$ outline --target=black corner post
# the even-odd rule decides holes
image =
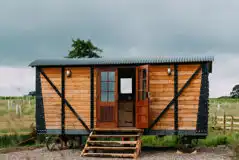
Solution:
[[[42,93],[41,82],[41,76],[40,78],[41,71],[40,73],[41,69],[38,67],[36,67],[36,87],[35,85],[36,89],[36,110],[35,114],[36,122],[36,130],[38,134],[41,134],[46,133],[46,126],[45,122],[44,109]]]
[[[61,69],[61,95],[62,93],[61,100],[61,106],[62,104],[61,111],[61,125],[62,129],[61,131],[64,136],[65,132],[65,69],[63,66]]]
[[[197,127],[196,129],[198,133],[208,133],[208,107],[209,89],[209,80],[208,78],[209,74],[208,65],[207,63],[203,63],[202,65],[201,86],[200,92],[199,103],[197,119]]]
[[[174,101],[174,125],[175,135],[179,134],[178,133],[178,96],[177,98],[178,90],[178,64],[174,64],[174,97],[176,97]]]
[[[91,76],[90,77],[90,84],[91,82],[90,89],[91,90],[90,93],[91,102],[90,105],[90,125],[92,130],[94,127],[94,68],[92,65],[90,72]]]

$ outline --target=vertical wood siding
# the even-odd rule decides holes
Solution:
[[[173,99],[174,95],[174,73],[173,73],[169,76],[167,72],[168,66],[169,65],[163,65],[159,66],[150,66],[149,69],[149,84],[150,98],[151,96],[150,103],[150,107],[149,111],[150,123],[150,125],[153,121],[162,111],[170,102]],[[153,129],[158,130],[170,130],[174,129],[174,106],[172,105],[168,111],[162,116],[160,120],[153,128]],[[172,72],[174,68],[174,65],[170,65]]]
[[[70,68],[68,67],[64,69],[66,70],[70,69],[72,74],[70,78],[65,75],[65,97],[75,110],[88,127],[90,127],[90,67],[72,67]],[[85,129],[80,122],[74,115],[66,105],[65,110],[65,128],[68,129]]]
[[[73,75],[70,77],[65,76],[65,98],[72,106],[89,128],[90,126],[90,67],[73,67],[71,68],[65,68],[65,70],[70,69]],[[43,100],[45,113],[46,129],[61,129],[61,99],[59,96],[42,75],[41,74],[42,90]],[[65,104],[65,129],[85,129],[79,121]],[[44,68],[43,70],[45,73],[58,89],[61,93],[61,68]]]
[[[201,81],[201,76],[202,72],[201,70],[197,76],[192,80],[190,84],[182,93],[178,99],[178,108],[179,130],[196,130],[197,117],[198,111],[200,93]],[[193,64],[189,65],[179,65],[178,68],[178,89],[180,90],[187,81],[200,65],[198,64]]]
[[[61,99],[59,96],[47,81],[41,74],[40,77],[41,77],[42,91],[43,101],[44,107],[45,121],[46,125],[46,129],[61,129]],[[61,68],[44,68],[46,69],[42,69],[49,78],[54,84],[61,93]]]
[[[149,78],[151,98],[150,105],[150,111],[151,123],[161,112],[169,103],[173,99],[174,95],[174,72],[169,76],[167,72],[168,65],[163,65],[161,66],[150,66],[149,73]],[[199,101],[201,82],[201,76],[202,72],[200,72],[192,81],[189,85],[178,98],[178,130],[196,130],[197,117]],[[178,67],[178,90],[180,90],[201,64],[179,64]],[[153,130],[174,130],[174,105],[172,105],[169,110],[165,113],[159,121],[153,128]],[[170,65],[172,71],[174,70],[173,65]]]

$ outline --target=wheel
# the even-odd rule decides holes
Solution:
[[[180,152],[187,153],[191,153],[195,151],[196,150],[196,146],[198,142],[198,139],[193,139],[192,137],[184,136],[183,137],[179,137],[178,142],[178,147],[177,147]]]
[[[66,145],[67,149],[71,149],[75,148],[74,142],[76,141],[73,139],[68,139],[66,143]]]
[[[49,151],[53,151],[62,150],[64,145],[64,141],[62,141],[62,139],[58,136],[51,136],[47,138],[46,142],[46,146]]]

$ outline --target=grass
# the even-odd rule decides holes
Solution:
[[[221,134],[214,136],[216,135],[209,135],[205,138],[207,139],[200,139],[198,142],[197,146],[206,147],[215,147],[219,145],[234,145],[235,142],[239,142],[239,133],[232,133],[234,134],[225,135]],[[152,136],[143,136],[142,138],[143,146],[158,147],[176,147],[178,143],[177,142],[177,137],[175,136],[166,136],[162,137]]]
[[[29,135],[3,135],[5,136],[0,136],[0,148],[5,148],[15,146],[22,141],[27,139],[30,138]]]
[[[16,115],[16,112],[14,108],[10,108],[8,111],[8,103],[9,97],[0,97],[0,148],[3,148],[17,146],[18,143],[29,138],[30,135],[28,134],[32,131],[31,127],[35,122],[34,116],[35,112],[35,101],[33,98],[28,98],[28,100],[25,100],[22,104],[22,116]],[[11,97],[11,100],[15,100],[18,101],[20,97]],[[34,143],[30,142],[32,143],[30,143],[26,145],[31,145]],[[30,99],[30,105],[29,103],[29,99]]]
[[[162,137],[152,136],[142,136],[142,138],[143,146],[158,147],[175,147],[177,143],[177,137],[175,136],[166,136]]]
[[[0,98],[0,134],[4,133],[8,133],[17,132],[17,133],[21,132],[25,132],[29,131],[31,125],[35,123],[34,115],[35,113],[35,108],[34,99],[30,99],[30,103],[31,102],[29,105],[29,101],[24,101],[22,105],[22,116],[16,115],[16,112],[14,108],[10,108],[8,111],[8,100],[4,100],[3,98]]]

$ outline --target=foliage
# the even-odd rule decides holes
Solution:
[[[175,147],[177,144],[177,137],[175,136],[166,136],[162,137],[152,136],[142,136],[142,138],[143,146],[147,146],[154,147],[158,146],[163,147]]]
[[[16,96],[0,96],[0,100],[7,100],[20,99],[32,99],[30,100],[35,99],[35,96],[20,96],[22,97]]]
[[[235,98],[230,98],[232,97],[228,98],[210,98],[209,101],[210,104],[235,104],[239,103],[239,99]]]
[[[238,84],[234,86],[231,93],[230,94],[232,98],[239,98],[239,85]]]
[[[219,145],[225,145],[229,144],[228,136],[224,135],[220,135],[216,136],[209,136],[205,139],[203,139],[199,141],[199,145],[204,146],[211,147],[215,147]]]
[[[98,58],[102,57],[98,55],[102,52],[102,49],[99,48],[94,45],[91,41],[92,40],[87,40],[87,41],[79,39],[74,40],[73,38],[72,43],[72,49],[69,53],[67,57],[68,58]]]
[[[232,146],[233,156],[235,159],[239,159],[239,140],[238,140],[234,142]]]
[[[36,96],[36,91],[30,91],[28,94],[28,96]]]
[[[5,136],[0,136],[0,148],[5,147],[16,146],[16,144],[20,142],[25,139],[29,138],[29,136],[27,135],[3,135]]]

